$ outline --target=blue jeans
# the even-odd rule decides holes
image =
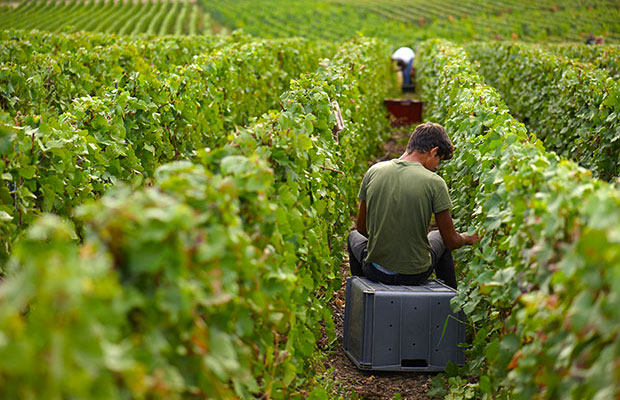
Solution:
[[[445,247],[439,231],[435,230],[428,233],[427,237],[431,246],[431,265],[428,270],[418,274],[400,274],[389,270],[388,267],[366,262],[368,239],[362,235],[356,229],[350,232],[348,239],[348,247],[351,275],[356,276],[364,276],[373,281],[386,284],[401,285],[419,285],[426,282],[434,270],[438,279],[443,280],[445,284],[455,289],[457,286],[454,263],[452,256],[451,251]]]
[[[407,86],[411,85],[411,70],[413,65],[414,59],[411,59],[402,70],[403,81],[402,86]]]

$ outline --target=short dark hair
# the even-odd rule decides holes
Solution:
[[[455,148],[449,138],[443,126],[439,124],[431,122],[427,122],[417,126],[410,136],[406,151],[410,153],[416,150],[421,153],[426,153],[435,147],[439,148],[437,154],[444,160],[452,158]]]

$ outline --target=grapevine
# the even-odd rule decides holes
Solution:
[[[452,191],[452,197],[457,199],[456,214],[463,226],[473,226],[483,232],[481,247],[461,256],[466,288],[461,289],[454,305],[464,311],[474,327],[474,339],[469,351],[471,359],[466,371],[480,379],[473,387],[480,396],[517,394],[521,398],[593,398],[597,392],[617,393],[612,354],[618,351],[618,342],[614,338],[620,319],[615,310],[619,310],[617,287],[619,255],[618,226],[620,195],[614,186],[592,178],[591,173],[546,151],[540,141],[511,116],[497,92],[485,84],[467,58],[465,51],[448,42],[426,42],[421,52],[419,83],[431,105],[431,115],[446,125],[457,145],[458,153],[445,174]]]
[[[389,58],[398,46],[411,46],[415,52],[416,94],[402,94],[423,101],[424,120],[443,124],[457,149],[438,171],[449,186],[456,228],[482,235],[479,244],[454,252],[460,286],[451,306],[467,316],[466,365],[449,365],[427,395],[448,399],[619,399],[620,355],[620,196],[619,187],[620,89],[619,76],[620,6],[615,0],[482,0],[258,0],[0,0],[0,399],[199,399],[345,399],[366,397],[410,398],[393,384],[384,391],[348,392],[337,371],[324,366],[325,358],[341,351],[339,317],[346,264],[345,239],[354,222],[360,180],[384,144],[398,148],[412,127],[390,129],[383,99],[400,96]],[[386,377],[359,373],[356,385],[376,385]],[[406,384],[420,393],[428,389],[420,375]],[[335,130],[335,109],[340,108],[344,130]]]

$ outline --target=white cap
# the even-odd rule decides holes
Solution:
[[[407,63],[412,60],[415,56],[414,52],[411,48],[407,47],[401,47],[395,51],[392,56],[392,59],[397,60],[399,60],[405,63]]]

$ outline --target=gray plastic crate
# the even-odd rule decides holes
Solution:
[[[450,361],[460,365],[464,365],[464,354],[457,344],[465,342],[465,325],[459,321],[465,321],[464,313],[454,314],[450,308],[450,299],[456,295],[456,291],[436,280],[429,280],[424,285],[416,286],[386,285],[374,282],[362,277],[352,277],[347,279],[344,327],[344,351],[359,369],[398,371],[442,371]],[[445,332],[442,337],[446,320],[448,321]]]

